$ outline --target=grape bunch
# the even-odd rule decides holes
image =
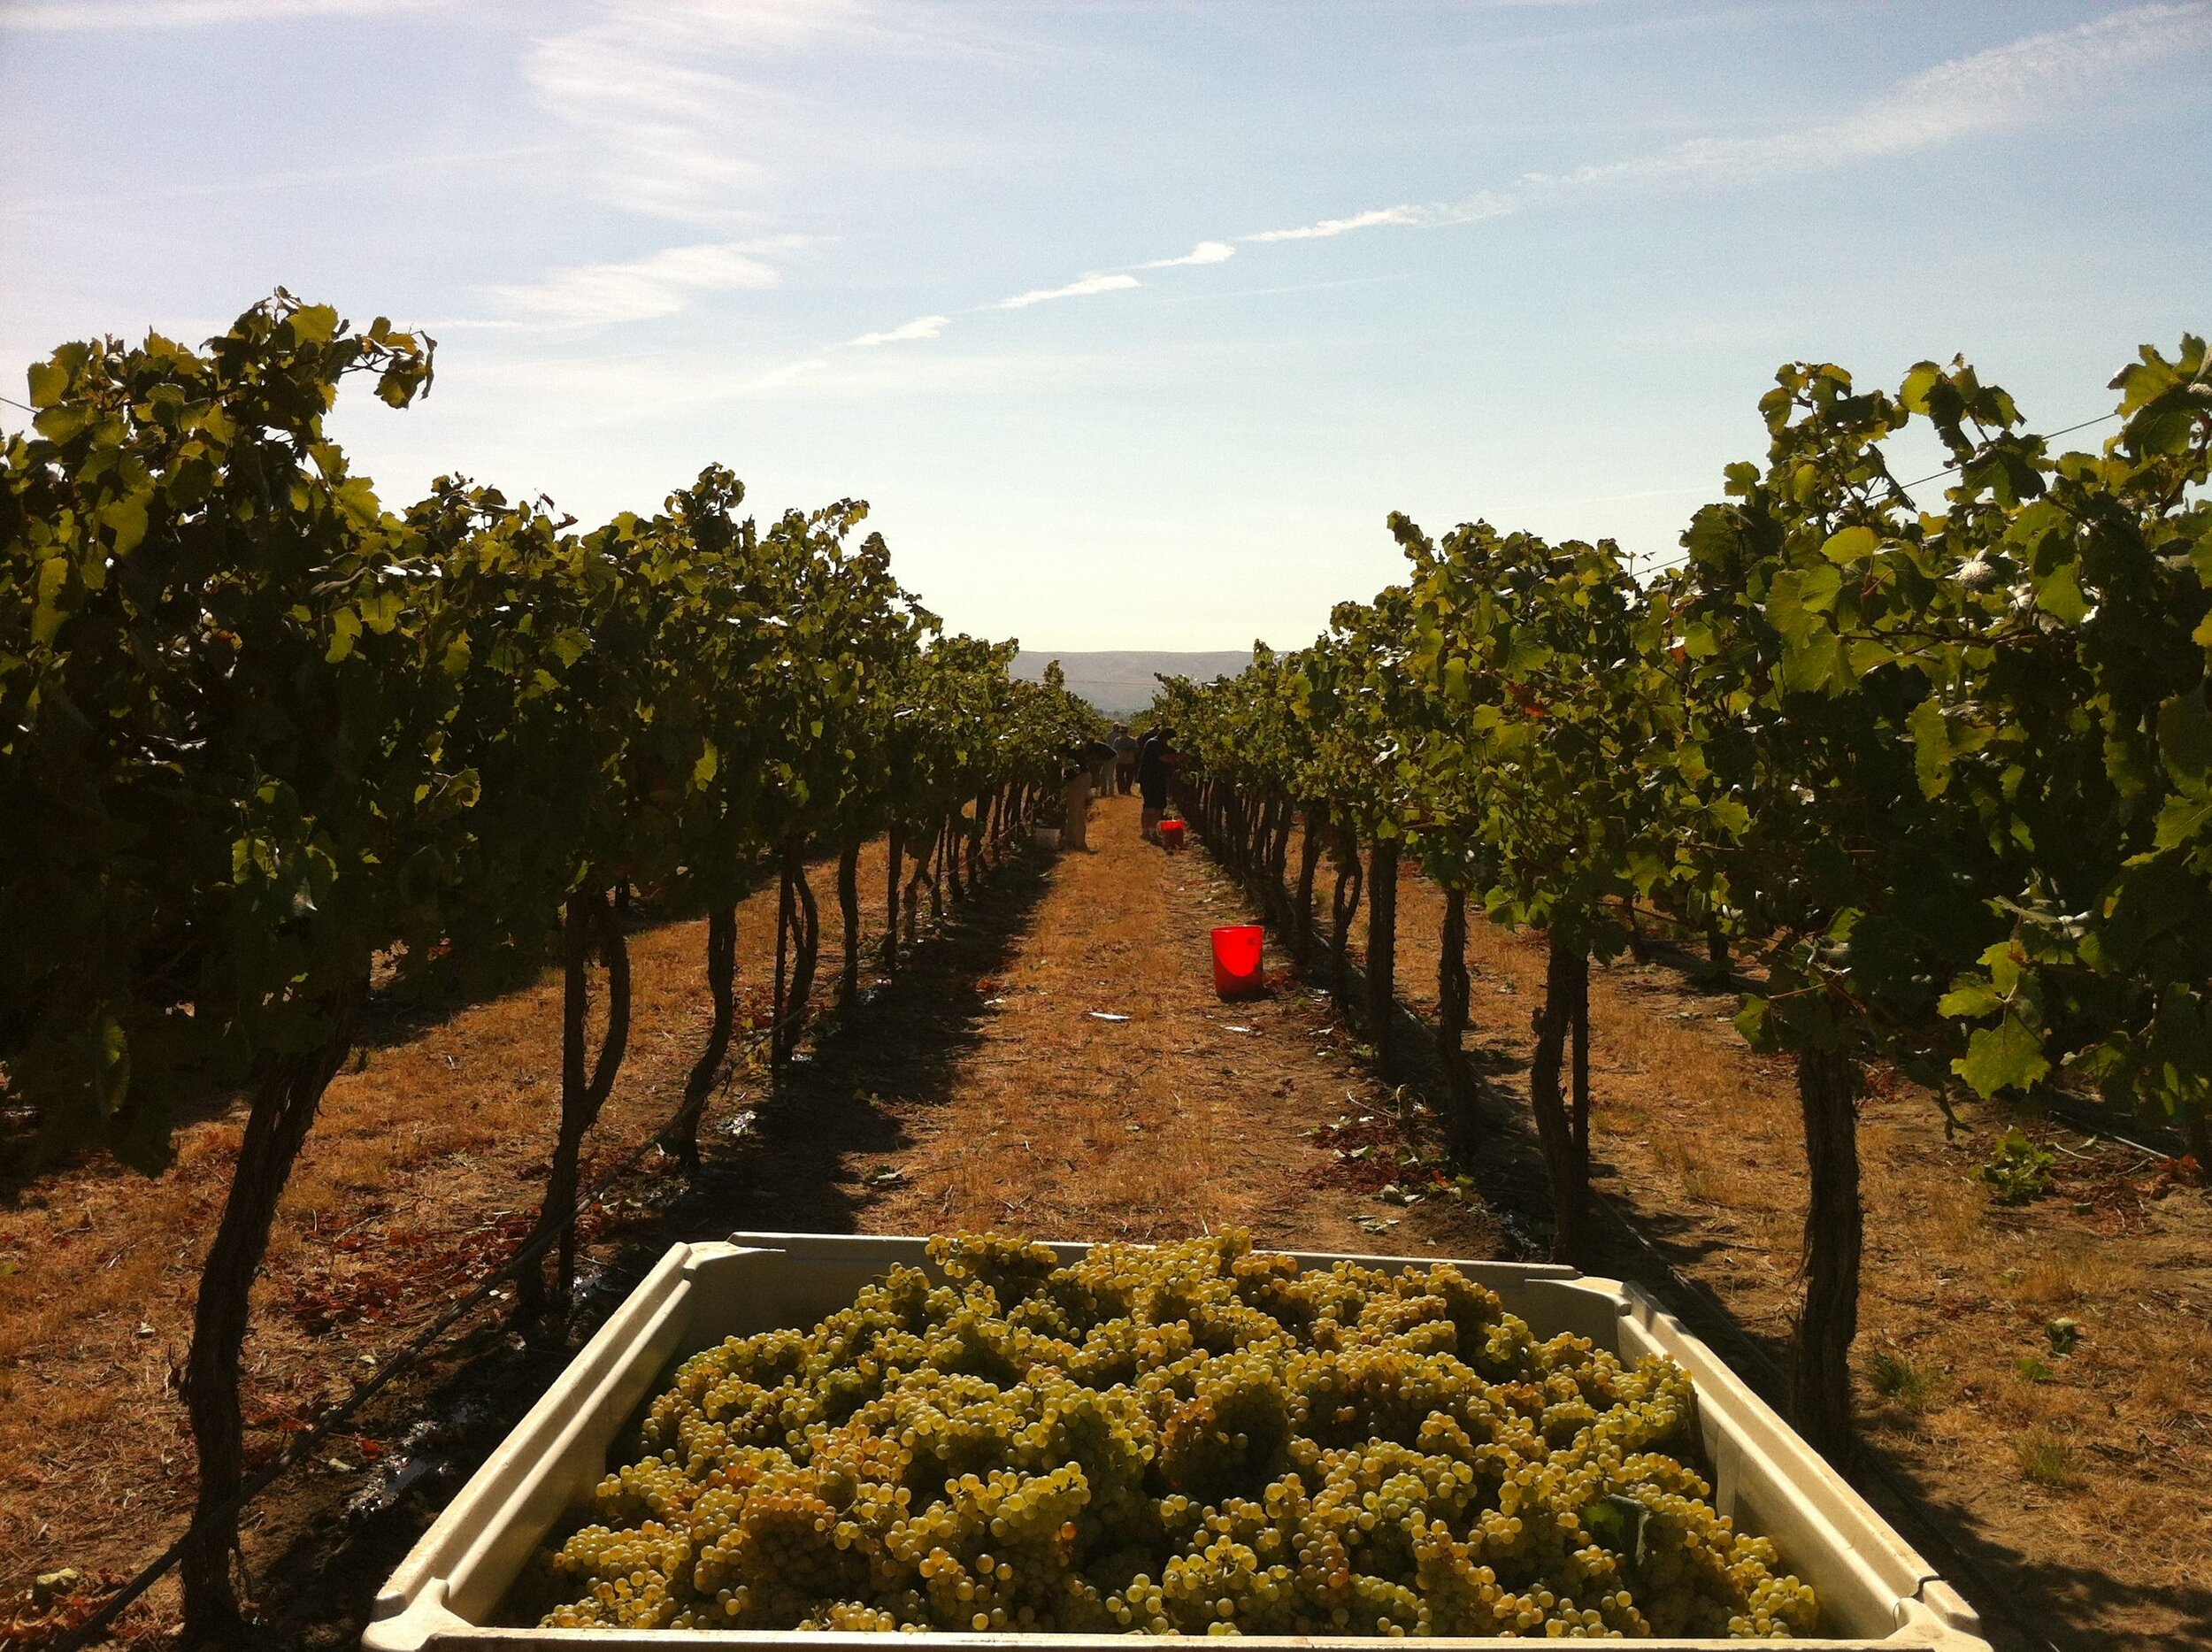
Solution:
[[[903,1266],[812,1329],[733,1339],[686,1360],[641,1423],[637,1456],[596,1487],[595,1521],[540,1555],[531,1579],[549,1626],[1237,1633],[1788,1637],[1814,1632],[1818,1603],[1764,1539],[1737,1533],[1694,1467],[1693,1387],[1678,1365],[1654,1356],[1632,1366],[1570,1334],[1539,1342],[1493,1294],[1446,1264],[1392,1273],[1348,1263],[1310,1272],[1234,1233],[1156,1247],[1103,1245],[1064,1266],[1048,1248],[994,1233],[931,1240],[931,1272]]]

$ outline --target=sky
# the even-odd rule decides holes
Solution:
[[[1913,362],[1962,353],[2049,430],[2108,411],[2108,380],[2139,347],[2212,327],[2212,5],[1833,0],[1826,4],[877,4],[863,0],[0,0],[0,396],[24,397],[23,369],[66,339],[152,330],[196,342],[280,285],[365,324],[380,313],[438,339],[433,394],[396,412],[356,384],[332,428],[390,505],[450,473],[552,498],[587,523],[654,508],[710,461],[735,469],[760,515],[863,497],[903,580],[954,628],[1057,649],[1294,647],[1401,572],[1385,517],[1402,509],[1433,533],[1475,518],[1557,537],[1614,537],[1646,566],[1665,557],[1728,463],[1763,453],[1756,402],[1783,362],[1822,359],[1893,388]],[[1909,432],[1894,468],[1935,470],[1933,442]]]

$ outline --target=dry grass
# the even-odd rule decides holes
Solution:
[[[2014,1438],[2010,1446],[2022,1477],[2033,1484],[2054,1489],[2074,1488],[2082,1483],[2076,1447],[2040,1429],[2032,1429]]]
[[[2016,1300],[2027,1307],[2053,1308],[2108,1299],[2134,1283],[2134,1272],[2123,1256],[2095,1246],[2085,1239],[2070,1236],[2061,1241],[2056,1249],[2037,1256],[2019,1271],[2019,1283],[2013,1288]]]

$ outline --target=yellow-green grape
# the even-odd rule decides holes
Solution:
[[[1538,1342],[1494,1295],[1447,1264],[1393,1273],[1348,1262],[1311,1272],[1233,1233],[1161,1247],[1103,1245],[1064,1267],[1047,1247],[992,1233],[933,1239],[928,1252],[942,1279],[902,1266],[812,1329],[733,1339],[685,1360],[639,1425],[636,1456],[609,1472],[595,1493],[595,1519],[543,1557],[543,1572],[569,1599],[545,1617],[547,1625],[881,1632],[927,1628],[1053,1633],[1791,1636],[1816,1633],[1819,1603],[1764,1539],[1743,1535],[1711,1508],[1707,1481],[1672,1452],[1696,1447],[1687,1375],[1662,1358],[1629,1364],[1570,1334]]]

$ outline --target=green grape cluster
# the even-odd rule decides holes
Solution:
[[[1495,1295],[1445,1264],[1391,1273],[1348,1263],[1310,1272],[1233,1233],[1156,1247],[1103,1245],[1064,1266],[1047,1247],[995,1234],[933,1239],[930,1272],[902,1266],[814,1328],[733,1339],[687,1359],[642,1420],[637,1454],[596,1488],[596,1519],[539,1559],[546,1626],[1356,1634],[1787,1637],[1814,1631],[1818,1603],[1764,1539],[1743,1535],[1711,1508],[1708,1483],[1674,1454],[1694,1445],[1692,1384],[1672,1362],[1649,1357],[1632,1366],[1569,1334],[1538,1342]]]

